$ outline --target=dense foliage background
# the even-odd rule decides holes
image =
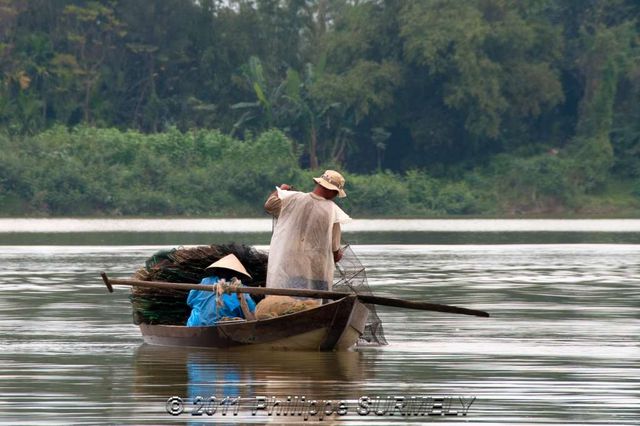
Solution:
[[[633,0],[135,0],[124,1],[0,0],[0,214],[84,215],[95,214],[257,215],[269,188],[286,181],[310,190],[309,178],[325,166],[347,171],[349,196],[345,201],[351,213],[363,215],[506,214],[529,213],[634,214],[640,210],[640,2]]]

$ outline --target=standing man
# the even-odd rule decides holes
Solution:
[[[345,180],[341,174],[332,170],[327,170],[320,178],[314,178],[316,185],[311,193],[292,191],[289,185],[283,184],[272,193],[265,202],[265,210],[278,219],[271,240],[269,255],[266,288],[291,288],[325,290],[331,290],[335,263],[343,257],[340,249],[341,225],[352,219],[332,201],[335,197],[347,197],[344,188]]]

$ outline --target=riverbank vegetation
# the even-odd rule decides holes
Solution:
[[[276,184],[288,183],[301,190],[311,190],[312,178],[319,172],[299,167],[301,147],[279,130],[273,130],[239,140],[216,130],[196,130],[183,132],[173,127],[162,133],[146,134],[134,130],[124,131],[81,126],[70,130],[62,125],[32,136],[0,137],[2,152],[0,156],[0,214],[8,216],[74,216],[133,215],[214,216],[225,217],[262,215],[262,201]],[[569,169],[580,167],[568,159],[547,153],[522,159],[504,154],[496,157],[484,166],[468,170],[460,169],[450,175],[435,176],[416,168],[402,173],[387,171],[365,174],[346,172],[348,197],[339,203],[354,216],[422,217],[452,215],[580,214],[590,216],[632,214],[637,211],[640,198],[637,187],[625,186],[621,180],[604,181],[599,189],[589,194],[568,180]]]
[[[122,215],[260,216],[262,201],[275,184],[287,182],[303,190],[311,189],[311,177],[330,167],[345,171],[349,196],[341,204],[356,216],[424,217],[445,215],[506,216],[530,215],[631,216],[640,213],[640,3],[633,0],[469,0],[343,0],[125,1],[35,0],[27,2],[0,1],[0,215],[43,216]]]

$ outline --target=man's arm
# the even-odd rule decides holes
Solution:
[[[280,212],[282,204],[281,201],[277,195],[277,191],[273,191],[269,196],[265,202],[264,207],[265,211],[271,215],[277,218]]]
[[[245,319],[250,320],[255,320],[255,315],[251,310],[248,305],[247,300],[250,296],[248,294],[244,294],[237,292],[236,295],[240,304],[241,310]],[[239,287],[243,286],[240,280],[234,277],[231,282],[230,286],[237,289]],[[221,287],[223,286],[218,286]]]
[[[277,218],[279,216],[282,205],[282,200],[278,196],[277,191],[273,191],[269,196],[265,202],[264,207],[265,211],[271,215]],[[284,190],[291,190],[291,185],[283,184],[279,187]]]
[[[241,309],[246,320],[247,320],[251,321],[256,319],[255,315],[250,309],[247,302],[246,297],[251,297],[245,294],[237,293],[238,298],[239,298]]]
[[[340,224],[336,222],[333,224],[332,235],[332,250],[333,254],[334,262],[339,262],[343,255],[341,248],[340,250],[341,233],[341,229]]]

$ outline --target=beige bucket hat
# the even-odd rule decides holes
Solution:
[[[338,197],[342,198],[346,197],[346,193],[344,190],[345,180],[343,176],[338,172],[333,170],[326,170],[323,175],[318,178],[313,178],[314,181],[325,188],[331,190],[338,191]]]
[[[217,261],[208,266],[205,270],[213,268],[222,268],[234,271],[242,274],[246,276],[251,279],[252,278],[246,270],[238,258],[234,254],[230,254],[221,258]]]

